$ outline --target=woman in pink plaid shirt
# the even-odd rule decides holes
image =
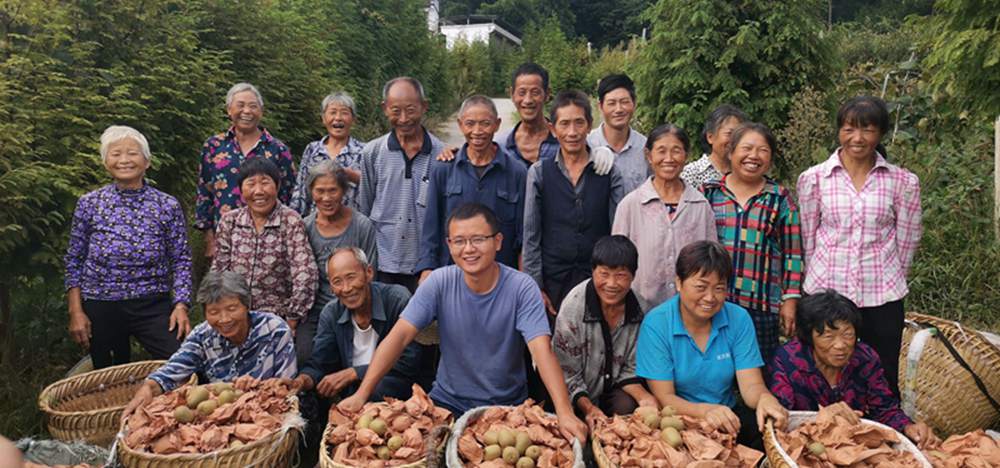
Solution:
[[[898,364],[904,316],[903,299],[908,292],[906,278],[922,233],[919,179],[913,173],[889,163],[878,150],[881,139],[889,130],[889,113],[883,100],[863,95],[852,99],[840,107],[837,117],[839,147],[827,161],[812,167],[800,175],[797,184],[806,270],[803,288],[807,294],[830,288],[849,298],[859,306],[864,319],[858,337],[877,351],[891,388],[898,395]]]

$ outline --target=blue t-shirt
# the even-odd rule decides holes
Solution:
[[[679,294],[648,312],[641,325],[637,346],[637,375],[650,380],[673,381],[677,395],[690,402],[720,404],[732,407],[736,404],[733,387],[736,371],[764,366],[757,344],[754,325],[747,311],[740,306],[727,302],[713,318],[711,330],[705,353],[701,351],[684,326],[679,307]]]
[[[400,317],[421,330],[437,319],[441,354],[435,382],[429,396],[433,399],[462,412],[482,405],[516,405],[528,398],[524,355],[525,343],[537,337],[551,334],[539,289],[530,276],[500,264],[499,280],[492,291],[482,295],[473,293],[465,283],[462,270],[456,264],[436,269],[417,290]]]

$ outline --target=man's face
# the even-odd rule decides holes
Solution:
[[[365,268],[350,250],[344,250],[335,253],[329,260],[327,264],[327,272],[332,291],[346,308],[353,311],[357,310],[370,301],[371,291],[370,285],[374,276],[374,271],[370,266]]]
[[[411,83],[404,81],[400,81],[391,86],[382,105],[383,111],[392,128],[402,135],[416,135],[421,129],[422,119],[427,109],[426,102],[421,100],[419,93]]]
[[[544,89],[542,77],[535,74],[519,75],[514,82],[514,86],[510,90],[511,99],[517,110],[522,121],[532,121],[542,118],[542,113],[544,109],[544,105],[548,98],[548,90]]]
[[[563,152],[575,154],[585,150],[586,148],[586,138],[591,128],[591,123],[587,120],[585,110],[577,105],[570,104],[557,109],[555,113],[556,120],[550,124],[550,129],[559,142]]]
[[[496,255],[502,245],[503,236],[500,232],[494,233],[489,224],[483,216],[475,216],[469,219],[461,220],[454,220],[449,223],[447,241],[453,261],[468,275],[473,275],[487,271],[495,262]]]
[[[500,119],[493,113],[491,109],[484,105],[472,105],[466,109],[464,113],[458,118],[458,125],[470,148],[479,151],[485,151],[488,147],[492,145],[493,137],[500,125]]]
[[[625,130],[629,125],[635,110],[635,102],[627,89],[623,88],[617,88],[605,94],[603,99],[600,104],[600,108],[606,125],[617,130]]]

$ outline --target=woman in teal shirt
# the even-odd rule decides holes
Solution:
[[[757,344],[753,322],[745,309],[734,304],[725,302],[729,277],[733,274],[731,259],[723,246],[717,242],[698,241],[686,245],[678,254],[675,281],[678,294],[648,313],[642,323],[637,346],[637,374],[647,380],[651,391],[661,405],[673,407],[678,413],[702,419],[718,429],[737,435],[738,442],[754,447],[760,447],[760,431],[766,418],[773,418],[777,427],[784,428],[788,412],[767,389],[760,369],[763,364]],[[732,387],[735,380],[743,401],[738,403]]]

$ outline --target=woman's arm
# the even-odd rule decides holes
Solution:
[[[896,231],[897,245],[904,275],[907,275],[922,235],[922,212],[919,179],[911,173],[907,173],[901,189],[896,192],[894,201],[896,216]]]
[[[774,419],[776,428],[784,428],[787,423],[788,417],[787,411],[768,390],[764,382],[760,368],[750,368],[736,371],[736,377],[742,400],[751,408],[756,409],[758,427],[763,430],[766,417]]]
[[[732,434],[738,434],[740,425],[739,419],[731,409],[724,405],[704,403],[692,403],[676,395],[673,381],[657,380],[647,380],[648,384],[653,395],[662,406],[671,406],[678,413],[708,422],[711,426]]]
[[[73,340],[84,348],[89,348],[89,342],[91,335],[91,322],[83,311],[81,286],[83,270],[89,248],[89,215],[85,198],[81,198],[74,212],[70,233],[70,238],[64,260],[65,266],[65,276],[64,280],[66,289],[69,315],[69,332]]]

